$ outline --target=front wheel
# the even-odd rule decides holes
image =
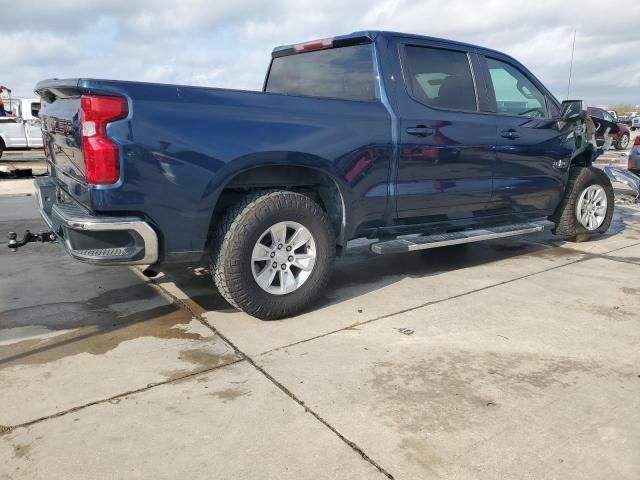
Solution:
[[[624,133],[620,138],[614,147],[618,150],[626,150],[629,144],[630,139],[630,135],[628,133]]]
[[[572,239],[585,235],[597,233],[606,233],[612,221],[614,205],[614,194],[612,185],[605,173],[595,167],[572,168],[566,189],[564,198],[554,214],[549,219],[556,224],[553,233],[566,236]]]
[[[321,295],[329,279],[331,267],[335,256],[335,237],[326,212],[310,197],[295,192],[280,190],[269,190],[248,195],[229,211],[214,233],[212,248],[212,271],[215,283],[220,292],[230,304],[257,318],[268,320],[291,316],[306,308]]]

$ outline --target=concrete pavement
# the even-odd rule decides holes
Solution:
[[[589,242],[568,244],[546,232],[527,237],[384,257],[369,254],[366,242],[355,242],[338,264],[330,288],[313,311],[279,322],[261,322],[233,310],[214,292],[205,266],[169,269],[150,281],[133,269],[87,266],[68,259],[57,245],[31,245],[16,255],[0,249],[0,478],[340,478],[479,478],[637,479],[640,475],[640,287],[640,208],[617,207],[612,233]],[[11,195],[0,196],[0,244],[10,227],[38,228],[34,199],[14,188]]]

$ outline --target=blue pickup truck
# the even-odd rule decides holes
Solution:
[[[380,255],[535,232],[544,228],[538,220],[552,220],[554,233],[570,237],[607,231],[613,213],[613,193],[608,177],[590,165],[601,151],[590,141],[588,120],[578,101],[560,103],[526,67],[503,53],[464,43],[399,33],[369,31],[275,48],[262,92],[91,79],[45,80],[35,87],[43,102],[41,118],[51,175],[36,180],[41,212],[51,230],[20,240],[13,234],[10,246],[15,249],[31,240],[57,240],[78,260],[100,264],[158,265],[210,259],[213,282],[230,304],[260,319],[288,317],[310,306],[327,285],[333,260],[344,251],[349,240],[360,237],[375,239],[370,248]]]

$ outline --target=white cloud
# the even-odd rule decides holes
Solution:
[[[3,13],[18,21],[4,22],[0,35],[0,46],[3,52],[0,83],[10,86],[20,95],[30,95],[36,82],[44,78],[85,76],[254,89],[260,89],[273,46],[368,29],[386,29],[461,40],[501,50],[518,58],[560,97],[565,96],[573,29],[578,29],[572,95],[599,104],[619,102],[640,103],[640,36],[635,33],[640,19],[640,2],[627,2],[621,15],[612,16],[611,8],[598,0],[537,0],[533,2],[501,0],[485,0],[481,4],[460,0],[376,0],[245,0],[237,1],[183,0],[176,2],[161,0],[58,0],[53,8],[50,0],[30,0],[3,6]]]

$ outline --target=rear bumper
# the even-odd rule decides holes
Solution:
[[[158,238],[156,232],[148,223],[137,217],[123,217],[97,216],[92,214],[78,204],[68,199],[63,202],[59,201],[56,183],[48,177],[40,177],[35,180],[36,193],[41,215],[49,227],[56,235],[67,251],[75,259],[92,264],[111,265],[133,264],[152,265],[158,261]]]

